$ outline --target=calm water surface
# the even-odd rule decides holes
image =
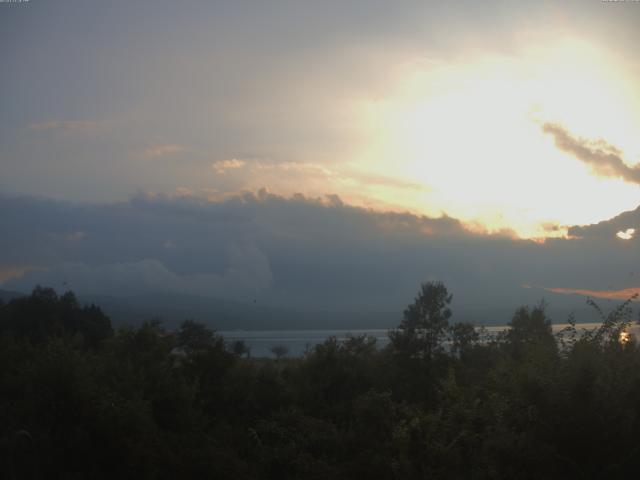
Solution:
[[[387,329],[354,329],[350,330],[257,330],[245,331],[241,330],[229,331],[218,331],[227,341],[242,340],[251,348],[251,357],[273,357],[271,350],[274,346],[283,346],[287,348],[289,356],[298,356],[303,355],[305,351],[323,342],[332,336],[336,337],[339,341],[343,341],[350,336],[357,336],[368,335],[376,338],[376,343],[379,348],[386,346],[389,342]],[[494,335],[506,329],[506,326],[484,326],[489,335]],[[599,323],[586,323],[577,325],[578,330],[598,328]],[[552,326],[554,333],[564,329],[568,324],[556,324]],[[640,336],[635,330],[640,330],[640,328],[634,325],[630,328],[630,332]]]

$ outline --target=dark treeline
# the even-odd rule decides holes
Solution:
[[[0,305],[0,478],[90,478],[174,479],[183,478],[263,479],[585,478],[627,478],[635,475],[640,463],[640,347],[623,333],[632,316],[630,301],[603,317],[602,327],[581,335],[573,322],[560,336],[554,336],[543,305],[518,308],[510,323],[511,328],[494,339],[483,338],[472,325],[451,323],[451,297],[442,283],[425,283],[384,349],[377,349],[373,337],[355,337],[341,343],[332,337],[300,358],[252,359],[242,341],[230,344],[203,325],[186,320],[176,332],[165,331],[157,320],[113,332],[109,319],[96,306],[80,306],[72,292],[59,296],[51,289],[37,288],[31,295]]]

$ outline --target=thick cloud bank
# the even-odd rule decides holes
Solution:
[[[178,197],[139,195],[126,202],[111,204],[71,204],[30,197],[0,197],[4,233],[0,238],[0,272],[5,280],[1,288],[27,291],[37,283],[72,289],[79,293],[124,296],[158,293],[188,294],[283,307],[321,309],[327,311],[400,311],[412,298],[422,280],[443,280],[454,294],[454,310],[461,312],[489,312],[507,309],[552,295],[552,303],[582,302],[569,294],[612,292],[640,287],[640,240],[635,236],[625,241],[615,234],[630,228],[640,229],[640,208],[596,225],[569,228],[572,239],[554,239],[541,243],[504,236],[471,233],[458,221],[449,217],[429,218],[405,214],[376,212],[344,205],[335,195],[313,200],[299,195],[287,198],[261,191],[256,194],[247,193],[216,202],[189,196]]]

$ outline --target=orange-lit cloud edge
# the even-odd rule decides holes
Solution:
[[[42,270],[43,268],[32,266],[7,266],[0,269],[0,285],[11,279],[23,277],[27,273],[31,271],[38,270]]]
[[[640,301],[640,287],[633,287],[616,290],[599,290],[583,289],[561,288],[553,288],[541,287],[545,290],[554,293],[566,295],[572,295],[572,294],[598,298],[614,300],[628,300],[635,296],[633,300],[637,302]],[[526,288],[531,288],[527,286],[523,286]]]

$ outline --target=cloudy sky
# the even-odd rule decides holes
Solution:
[[[3,88],[0,97],[0,212],[4,223],[0,244],[0,280],[2,288],[28,289],[36,283],[69,284],[78,291],[121,295],[158,290],[236,299],[259,297],[274,304],[327,305],[358,309],[366,305],[400,305],[414,294],[420,281],[441,278],[467,307],[498,302],[516,303],[547,295],[625,298],[640,288],[640,212],[640,110],[639,3],[594,1],[528,2],[331,1],[55,1],[30,0],[22,3],[0,3],[0,31]]]

